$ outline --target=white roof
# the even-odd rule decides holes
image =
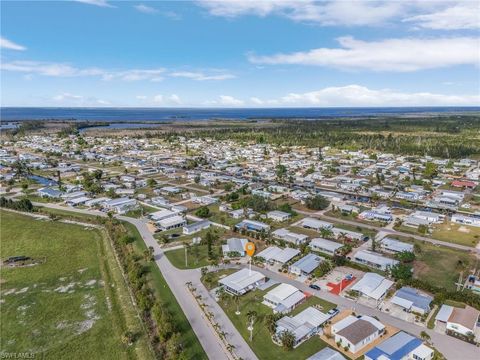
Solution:
[[[302,220],[302,226],[306,227],[315,228],[313,229],[322,228],[330,228],[334,226],[331,223],[323,221],[313,218],[306,218]]]
[[[286,263],[301,252],[298,249],[288,248],[281,249],[275,246],[272,246],[265,249],[256,255],[259,257],[263,257],[267,261],[271,260],[276,261],[282,263]]]
[[[70,199],[67,200],[68,203],[76,204],[80,204],[90,200],[91,198],[84,196],[79,196],[81,197],[77,197]]]
[[[401,297],[394,296],[391,300],[392,303],[400,306],[406,309],[410,309],[413,304],[413,302],[406,299],[401,298]]]
[[[397,260],[391,259],[380,255],[371,251],[367,250],[360,250],[355,254],[354,258],[356,259],[360,259],[367,262],[383,266],[393,266],[397,264],[398,262]]]
[[[443,322],[447,322],[451,315],[453,311],[453,307],[448,305],[442,305],[442,306],[436,316],[435,319]]]
[[[286,299],[295,293],[300,291],[300,290],[289,284],[283,283],[271,290],[266,294],[265,293],[264,298],[270,300],[275,303],[278,303]]]
[[[175,212],[167,209],[163,209],[152,213],[149,215],[152,219],[157,221],[160,220],[164,219],[168,217],[174,216],[177,213]]]
[[[392,286],[394,282],[378,274],[374,273],[366,273],[361,280],[356,283],[352,286],[351,290],[359,291],[366,296],[377,300],[383,297],[387,290]]]
[[[111,207],[118,206],[132,202],[136,202],[136,200],[128,198],[129,197],[122,197],[124,198],[119,198],[110,200],[105,203],[105,205]]]
[[[220,280],[219,283],[226,286],[239,292],[261,280],[265,278],[265,276],[259,272],[255,271],[244,268]]]
[[[157,222],[161,227],[165,227],[175,225],[175,224],[179,224],[185,222],[185,219],[181,216],[178,215],[164,219],[161,220]]]
[[[312,239],[309,245],[311,247],[316,247],[324,249],[333,252],[338,249],[342,247],[343,245],[334,241],[329,240],[321,238],[315,238],[313,239]]]
[[[411,252],[413,252],[413,244],[406,243],[399,241],[398,240],[386,237],[386,238],[382,239],[381,242],[384,247],[391,250],[398,252],[406,251]]]

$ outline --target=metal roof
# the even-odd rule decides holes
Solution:
[[[390,360],[399,360],[403,359],[411,352],[415,349],[422,345],[422,341],[415,337],[402,331],[396,334],[388,339],[384,341],[372,349],[365,354],[367,357],[373,360],[382,359],[386,358]]]
[[[366,296],[377,300],[381,298],[393,284],[394,282],[378,274],[374,273],[365,273],[362,279],[356,283],[351,287],[351,290],[359,291]]]
[[[305,256],[294,263],[291,267],[295,267],[299,269],[303,272],[308,273],[312,272],[314,269],[318,267],[320,263],[325,259],[313,253],[310,253]]]

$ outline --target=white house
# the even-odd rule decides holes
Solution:
[[[363,277],[351,287],[351,290],[357,291],[363,296],[374,299],[377,302],[383,298],[386,294],[388,290],[394,283],[393,281],[389,280],[382,276],[378,274],[374,273],[365,273]]]
[[[309,244],[309,246],[313,251],[317,251],[325,253],[332,255],[334,255],[338,249],[340,249],[343,245],[334,241],[329,240],[321,238],[313,238]]]
[[[278,247],[274,246],[270,246],[259,253],[255,256],[257,257],[265,259],[265,261],[272,263],[276,262],[280,264],[285,264],[301,252],[297,249],[291,248],[286,248],[282,249]]]
[[[183,234],[188,235],[190,235],[201,231],[205,229],[207,229],[211,226],[211,222],[208,220],[202,220],[197,222],[183,226]]]
[[[119,198],[110,200],[105,202],[104,205],[105,209],[110,210],[108,211],[113,211],[119,214],[123,214],[127,212],[136,208],[137,206],[137,202],[135,199],[131,199],[127,197],[123,197],[125,198]]]
[[[272,220],[274,221],[281,222],[289,220],[291,218],[291,214],[290,214],[286,212],[275,210],[276,211],[271,211],[267,213],[267,218]]]
[[[272,236],[275,238],[297,245],[304,243],[308,240],[308,236],[307,235],[295,233],[290,231],[286,229],[279,229],[272,232]]]
[[[162,231],[164,231],[181,227],[186,226],[187,222],[183,217],[179,215],[174,215],[176,216],[168,217],[156,222],[157,227]]]
[[[249,291],[254,289],[264,283],[265,283],[265,277],[262,273],[244,268],[234,273],[219,280],[219,284],[222,285],[227,292],[234,295],[243,295]]]
[[[362,264],[385,271],[400,262],[396,260],[388,258],[374,252],[367,250],[359,250],[354,256],[353,260],[358,263]]]
[[[414,336],[402,331],[400,331],[364,354],[364,360],[431,360],[434,354],[434,350],[424,344],[423,341]]]
[[[333,224],[313,218],[305,218],[300,222],[300,226],[318,231],[320,231],[323,229],[331,229],[333,228]]]
[[[372,342],[383,334],[385,330],[385,326],[377,320],[369,316],[363,316],[357,317],[350,315],[331,326],[331,331],[335,338],[335,342],[340,344],[341,347],[347,347],[351,353],[355,353],[357,352]]]
[[[306,295],[295,287],[289,284],[282,283],[278,286],[274,288],[264,295],[263,300],[263,304],[272,308],[274,313],[280,313],[282,314],[287,313],[294,309],[295,307],[306,299]]]
[[[444,323],[447,332],[451,332],[468,337],[472,336],[474,339],[477,332],[478,322],[480,311],[468,305],[464,308],[459,308],[446,305],[442,305],[441,309],[437,314],[435,319],[436,323]]]
[[[227,240],[227,244],[222,245],[222,250],[223,256],[227,257],[233,254],[238,254],[238,256],[243,257],[245,256],[246,252],[245,248],[247,243],[248,243],[248,240],[244,238],[230,238]]]
[[[387,252],[393,253],[408,252],[413,252],[413,248],[414,248],[413,244],[405,243],[398,240],[387,237],[384,237],[380,242],[381,249]]]
[[[297,261],[289,267],[289,272],[299,276],[304,275],[306,276],[313,272],[320,264],[324,260],[325,259],[313,253],[309,253]]]

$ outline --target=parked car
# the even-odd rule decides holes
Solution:
[[[334,317],[335,316],[339,313],[339,310],[336,308],[329,310],[327,314],[331,317],[330,318]]]
[[[310,288],[315,290],[320,291],[321,289],[318,285],[312,284],[308,286],[310,287]]]

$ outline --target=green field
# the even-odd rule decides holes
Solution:
[[[455,243],[467,246],[475,247],[480,240],[480,228],[478,227],[457,224],[448,222],[450,223],[436,225],[433,228],[432,238],[444,241],[449,242]]]
[[[184,248],[167,251],[164,253],[172,264],[172,265],[180,269],[192,269],[206,266],[210,265],[208,258],[207,245],[192,245],[187,251],[187,266],[185,263],[185,250]],[[216,246],[212,246],[214,253],[218,253],[220,247]]]
[[[154,355],[150,352],[143,330],[127,291],[119,268],[116,262],[109,242],[100,230],[86,228],[82,226],[35,219],[27,216],[1,211],[1,232],[2,258],[17,255],[25,255],[43,261],[37,265],[22,267],[2,267],[1,272],[2,291],[1,296],[1,352],[25,352],[38,354],[47,358],[151,359]],[[122,343],[122,336],[127,330],[136,334],[137,339],[131,347]]]
[[[303,343],[295,349],[288,351],[277,345],[271,340],[271,336],[265,324],[264,319],[266,315],[273,314],[272,309],[262,304],[263,295],[271,289],[263,291],[255,290],[250,292],[240,297],[239,305],[240,315],[236,315],[237,306],[231,298],[225,302],[220,300],[219,303],[236,328],[249,344],[260,360],[267,360],[274,359],[291,360],[304,359],[314,354],[323,348],[327,346],[317,335],[313,337]],[[292,311],[289,315],[294,316],[309,306],[317,304],[322,306],[325,312],[335,307],[335,304],[330,303],[316,297],[312,297]],[[247,324],[248,320],[246,314],[250,311],[256,311],[258,315],[254,326],[252,343],[249,339],[249,332],[247,328]]]
[[[460,272],[463,270],[465,272],[475,267],[476,263],[475,256],[463,251],[451,249],[443,246],[438,246],[428,243],[417,242],[421,245],[421,250],[414,263],[414,277],[427,281],[436,286],[444,287],[449,290],[455,290],[455,284],[458,280]]]

